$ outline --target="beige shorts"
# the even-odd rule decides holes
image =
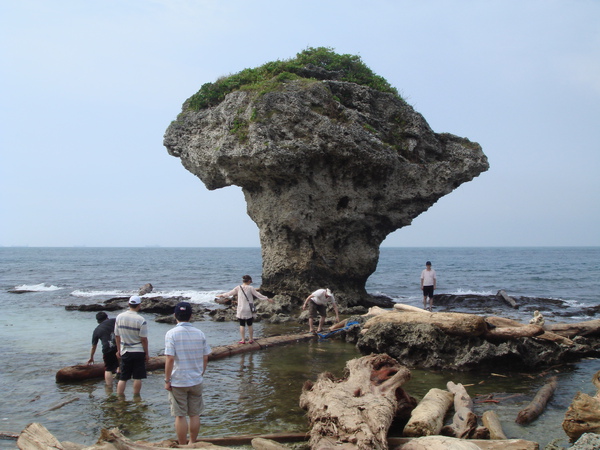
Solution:
[[[171,407],[171,416],[198,416],[204,411],[203,394],[203,387],[201,383],[197,385],[188,387],[172,387],[171,391],[168,391],[168,395]]]

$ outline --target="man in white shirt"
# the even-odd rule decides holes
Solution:
[[[423,291],[423,301],[424,309],[429,309],[427,310],[432,311],[433,303],[433,297],[434,291],[436,287],[436,273],[434,269],[432,269],[430,261],[426,261],[426,268],[422,271],[420,279],[421,290]],[[429,307],[427,307],[427,299],[429,299]]]
[[[303,305],[303,309],[307,309],[309,306],[309,332],[314,334],[322,332],[325,321],[328,302],[331,303],[336,315],[336,322],[339,322],[339,312],[335,298],[330,289],[318,289],[318,290],[310,294],[305,301]],[[317,316],[317,312],[320,316],[319,326],[316,332],[315,332],[313,323]]]

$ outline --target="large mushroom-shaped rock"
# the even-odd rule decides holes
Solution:
[[[380,243],[392,232],[407,225],[439,199],[487,169],[488,162],[479,144],[454,135],[434,133],[423,117],[404,101],[386,81],[371,72],[356,56],[335,54],[330,49],[307,49],[292,60],[267,64],[208,84],[184,103],[182,111],[167,129],[163,142],[170,154],[180,158],[185,168],[200,178],[209,190],[235,185],[241,187],[247,202],[247,213],[259,227],[263,262],[262,291],[303,299],[315,288],[328,287],[335,291],[340,302],[349,306],[374,304],[365,289],[366,280],[376,270]]]

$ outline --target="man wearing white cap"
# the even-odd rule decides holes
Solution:
[[[315,333],[313,323],[318,313],[320,317],[319,325],[316,333],[322,332],[325,321],[327,307],[328,303],[331,303],[335,312],[336,318],[336,322],[339,322],[339,313],[335,298],[330,289],[319,289],[308,296],[303,305],[303,309],[307,309],[309,307],[309,333]]]
[[[127,380],[133,378],[133,391],[134,395],[139,395],[142,385],[142,379],[147,378],[146,369],[146,364],[149,360],[148,341],[147,337],[148,333],[146,320],[139,313],[141,306],[141,297],[137,296],[132,296],[129,300],[129,310],[117,315],[115,327],[115,335],[118,352],[117,356],[121,359],[121,373],[117,388],[117,395],[123,395],[126,387]]]

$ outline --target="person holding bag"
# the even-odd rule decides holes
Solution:
[[[237,295],[237,309],[236,316],[239,321],[240,327],[240,333],[241,339],[238,343],[243,344],[248,343],[252,344],[254,342],[253,337],[253,320],[256,309],[254,303],[254,297],[263,300],[267,300],[272,303],[274,299],[270,299],[260,293],[252,286],[252,278],[248,275],[244,275],[242,278],[243,283],[227,293],[216,295],[221,298]],[[245,335],[245,327],[247,327],[249,339],[246,342]]]

